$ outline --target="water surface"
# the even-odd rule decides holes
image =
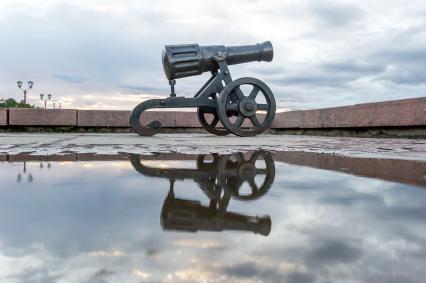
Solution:
[[[179,155],[98,157],[94,156],[52,157],[15,156],[0,164],[0,282],[426,282],[426,205],[425,164],[417,162],[344,158],[330,155],[258,152],[253,154],[194,156]]]

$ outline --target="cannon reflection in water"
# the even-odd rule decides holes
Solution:
[[[226,135],[230,133],[240,136],[252,136],[262,133],[272,124],[276,110],[276,103],[272,91],[264,82],[252,77],[245,77],[233,80],[228,69],[228,65],[238,64],[256,61],[263,61],[270,62],[273,58],[273,48],[271,42],[267,41],[260,44],[227,47],[222,45],[202,46],[196,44],[166,45],[162,55],[163,69],[171,87],[170,97],[163,99],[153,99],[145,101],[136,106],[132,112],[129,119],[132,129],[141,136],[152,136],[161,130],[161,122],[154,120],[145,125],[141,124],[140,117],[144,111],[154,108],[165,108],[188,107],[198,108],[197,116],[200,123],[207,131],[216,135]],[[175,90],[176,79],[202,74],[210,71],[211,77],[192,98],[176,97]],[[224,127],[219,129],[219,120]],[[246,120],[250,122],[242,124]]]
[[[144,165],[139,155],[131,155],[131,162],[136,171],[146,176],[169,179],[170,184],[169,191],[162,208],[161,215],[161,224],[163,229],[194,232],[199,231],[219,231],[230,230],[249,231],[267,236],[271,229],[271,220],[269,216],[251,216],[227,211],[229,203],[232,198],[244,201],[254,200],[263,196],[270,188],[274,180],[275,174],[274,162],[270,153],[261,151],[256,151],[247,160],[243,154],[221,155],[213,154],[211,162],[206,155],[198,156],[196,165],[198,169],[170,168],[157,168]],[[200,201],[182,199],[175,196],[174,184],[176,180],[189,180],[195,181],[210,200],[208,206],[203,206]],[[244,194],[242,190],[244,182],[248,184],[250,190]],[[258,168],[256,161],[264,160],[265,168]],[[259,187],[255,181],[255,176],[261,176],[262,183]]]

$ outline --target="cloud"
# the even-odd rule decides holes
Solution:
[[[346,28],[346,26],[362,19],[364,15],[363,10],[359,6],[352,3],[341,3],[334,1],[313,1],[310,6],[311,10],[320,22],[325,25],[326,28]]]
[[[54,77],[65,82],[71,83],[73,84],[77,84],[87,82],[88,80],[87,78],[77,77],[69,75],[57,74],[55,74]]]
[[[110,277],[115,273],[112,271],[104,269],[101,269],[97,271],[87,280],[87,283],[103,283],[110,282]]]
[[[351,263],[355,261],[360,258],[362,254],[362,250],[359,246],[359,243],[353,243],[335,239],[331,240],[330,239],[325,241],[318,241],[318,242],[307,256],[306,261],[308,265],[311,264],[315,265],[322,266],[329,264],[346,264]]]
[[[310,283],[314,282],[315,276],[312,274],[306,272],[298,271],[283,272],[278,266],[277,264],[275,268],[268,266],[262,265],[254,262],[242,262],[229,266],[225,267],[221,270],[219,272],[231,277],[232,278],[252,279],[255,283],[257,279],[262,281],[260,282],[271,282],[306,283]]]
[[[357,1],[300,1],[296,4],[290,1],[219,1],[212,3],[170,1],[166,3],[159,1],[44,1],[4,0],[0,5],[0,97],[22,97],[16,87],[16,80],[35,80],[35,87],[29,95],[31,103],[38,103],[38,93],[51,92],[58,101],[71,97],[69,107],[95,108],[100,106],[81,97],[88,95],[111,97],[121,93],[162,96],[167,96],[169,92],[167,81],[163,73],[160,57],[164,44],[188,43],[238,45],[271,40],[274,46],[275,56],[273,63],[257,62],[230,67],[232,77],[253,76],[264,81],[271,87],[281,108],[296,109],[326,107],[357,103],[417,97],[426,95],[424,58],[426,37],[424,15],[426,8],[424,1],[412,1],[410,6],[399,0],[390,6],[385,0],[366,3]],[[192,96],[209,77],[205,75],[179,80],[176,89],[180,95]],[[135,106],[134,102],[123,97],[120,109],[131,109]],[[117,106],[108,102],[101,107],[117,109]]]

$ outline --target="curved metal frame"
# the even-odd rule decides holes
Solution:
[[[216,113],[217,102],[210,98],[212,94],[219,93],[224,89],[224,83],[226,85],[233,81],[232,79],[223,57],[216,56],[215,59],[219,66],[219,71],[213,71],[211,77],[192,98],[171,96],[165,99],[152,99],[141,103],[135,107],[130,116],[129,122],[133,130],[140,135],[145,136],[151,136],[159,132],[161,128],[161,123],[156,121],[156,127],[150,127],[151,122],[145,127],[140,124],[140,117],[145,110],[156,108],[186,108],[201,107],[205,110],[210,109]]]

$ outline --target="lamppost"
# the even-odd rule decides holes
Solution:
[[[26,103],[27,92],[30,88],[31,90],[34,84],[33,81],[29,81],[27,82],[28,86],[28,89],[23,89],[22,86],[23,85],[22,81],[17,81],[18,88],[23,90],[24,97],[23,102],[25,105]]]
[[[47,109],[47,101],[50,101],[52,97],[52,95],[50,94],[47,95],[47,99],[44,99],[44,94],[40,94],[40,98],[42,102],[43,100],[44,104],[44,108]]]

